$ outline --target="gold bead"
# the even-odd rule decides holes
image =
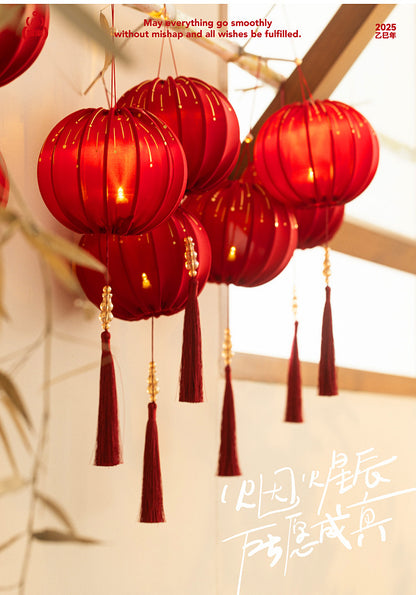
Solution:
[[[113,316],[112,312],[113,308],[112,299],[111,287],[107,285],[103,287],[102,296],[102,301],[100,305],[100,309],[99,320],[101,321],[102,329],[104,330],[108,330],[110,326],[111,321],[113,320]]]
[[[188,237],[184,238],[185,246],[185,251],[184,255],[185,259],[185,267],[190,277],[195,277],[197,274],[197,270],[199,266],[199,263],[197,259],[197,253],[195,250],[195,246],[194,241],[192,237],[188,236]]]
[[[330,250],[328,246],[326,244],[325,249],[325,254],[323,268],[323,272],[325,280],[326,285],[329,285],[329,279],[331,275],[330,253]]]
[[[224,360],[225,365],[230,365],[233,355],[232,348],[231,333],[229,328],[226,328],[224,332],[224,340],[222,348],[222,356]]]
[[[149,362],[149,372],[148,376],[147,385],[148,386],[147,391],[150,397],[151,402],[155,402],[159,391],[159,380],[156,375],[156,365],[154,361]]]

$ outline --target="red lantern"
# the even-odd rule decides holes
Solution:
[[[259,131],[254,148],[254,160],[257,171],[262,183],[270,194],[280,201],[293,207],[342,205],[350,201],[363,192],[371,181],[377,169],[379,154],[378,142],[374,131],[366,119],[352,107],[336,101],[325,100],[294,103],[283,107],[269,118]]]
[[[4,207],[7,205],[9,192],[9,181],[7,172],[7,168],[4,159],[0,153],[0,206]]]
[[[207,191],[201,194],[191,194],[184,199],[183,206],[200,220],[210,238],[212,253],[212,266],[209,280],[213,282],[239,285],[249,287],[260,285],[269,281],[278,275],[288,263],[297,244],[297,224],[293,213],[284,206],[269,198],[260,186],[235,180],[227,181],[214,191]]]
[[[284,206],[269,198],[260,186],[247,183],[239,180],[223,182],[216,190],[187,196],[183,203],[202,223],[210,239],[212,252],[212,266],[209,280],[218,283],[234,284],[247,287],[251,287],[265,283],[279,274],[289,262],[297,243],[297,225],[294,215]],[[222,411],[221,434],[218,467],[218,476],[234,476],[241,475],[237,451],[235,411],[231,372],[231,359],[232,355],[230,330],[226,327],[223,348],[223,355],[225,366],[225,387]]]
[[[298,224],[298,243],[297,247],[301,249],[308,249],[328,243],[334,236],[339,229],[343,221],[344,213],[344,205],[332,207],[315,207],[293,210]]]
[[[80,110],[69,115],[56,125],[48,136],[41,150],[38,165],[38,183],[43,198],[50,211],[63,225],[79,233],[94,233],[105,232],[121,234],[142,233],[163,222],[177,207],[182,197],[186,182],[186,163],[183,150],[177,138],[168,127],[157,118],[142,110],[89,108]]]
[[[0,86],[4,86],[19,76],[29,68],[38,56],[47,38],[49,23],[49,7],[44,4],[29,4],[25,5],[9,5],[9,10],[11,15],[10,20],[4,28],[0,30]]]
[[[144,82],[126,92],[118,101],[118,106],[143,108],[153,113],[167,123],[181,141],[186,155],[188,167],[188,189],[202,190],[210,188],[224,180],[232,170],[237,160],[240,145],[238,120],[232,106],[224,95],[214,87],[196,78],[180,76],[175,79],[169,76],[167,80],[156,79]]]
[[[118,432],[117,396],[115,389],[114,367],[110,350],[108,326],[113,314],[125,320],[137,320],[174,314],[186,307],[184,326],[184,340],[181,367],[180,400],[195,402],[202,401],[202,366],[201,343],[197,294],[203,289],[208,277],[211,257],[209,241],[200,224],[191,216],[178,209],[174,216],[150,232],[144,234],[123,236],[102,234],[86,235],[81,238],[80,245],[103,263],[107,263],[108,277],[94,271],[80,267],[76,269],[77,276],[87,296],[100,310],[100,318],[103,323],[99,418],[97,436],[96,465],[113,465],[121,462]],[[156,412],[156,392],[155,362],[151,361],[148,385],[151,398],[145,448],[141,522],[162,522],[164,518],[159,456],[157,443]]]
[[[198,291],[202,290],[208,278],[211,260],[209,240],[203,228],[192,216],[178,209],[174,215],[161,225],[149,232],[135,236],[125,236],[100,234],[83,235],[79,245],[105,264],[108,256],[109,283],[113,293],[113,315],[124,320],[138,320],[174,314],[185,308],[188,297],[189,278],[184,259],[185,246],[184,241],[190,235],[193,239],[199,262],[197,271]],[[105,275],[82,267],[76,267],[77,276],[87,296],[96,306],[100,307],[103,286],[107,285]]]

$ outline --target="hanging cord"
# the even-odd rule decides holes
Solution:
[[[253,139],[253,135],[252,133],[254,113],[257,95],[257,91],[261,85],[259,85],[259,77],[262,60],[261,56],[258,56],[257,62],[256,77],[256,83],[253,92],[251,109],[249,121],[249,133],[246,137],[245,142],[247,143],[251,143]]]
[[[111,99],[110,103],[110,107],[113,108],[116,102],[116,81],[115,64],[114,51],[111,64],[111,88],[110,95]],[[111,26],[113,33],[115,29],[115,14],[114,3],[111,6]],[[115,47],[114,34],[112,39],[113,47]]]
[[[238,179],[242,174],[246,163],[250,163],[251,159],[251,154],[250,145],[254,139],[252,131],[257,91],[260,87],[259,82],[259,77],[261,66],[262,60],[263,60],[261,56],[258,56],[257,66],[256,73],[256,82],[253,91],[249,122],[249,131],[244,139],[244,143],[239,156],[237,164],[235,169],[237,173],[236,178]],[[227,288],[228,291],[228,285]]]
[[[170,37],[168,39],[169,43],[172,60],[176,77],[178,76],[177,66],[174,54],[172,42]],[[161,67],[165,40],[165,36],[163,36],[162,39],[161,51],[160,52],[157,77],[158,79],[160,76]],[[163,10],[160,16],[163,18],[163,28],[165,34],[166,32],[166,25],[167,15],[166,4],[163,5]]]
[[[229,313],[230,309],[229,302],[229,286],[227,283],[226,288],[226,328],[229,329],[230,327],[230,318]]]
[[[151,361],[154,362],[154,318],[152,315],[151,322]]]
[[[105,283],[108,287],[109,283],[109,234],[107,231],[106,236],[106,241],[105,245],[106,251],[106,257],[105,263],[106,267],[105,278]]]

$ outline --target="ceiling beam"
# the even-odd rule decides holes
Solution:
[[[326,99],[331,95],[360,54],[375,35],[375,25],[384,21],[394,8],[396,4],[343,4],[339,9],[307,53],[303,59],[301,67],[311,93],[315,99]],[[287,104],[302,100],[297,68],[281,87],[273,100],[252,129],[252,133],[255,137],[266,120],[282,106],[282,100],[281,93],[284,92],[284,103]],[[237,177],[245,168],[252,156],[253,143],[249,143],[249,151],[243,149],[244,142],[242,143],[241,157],[233,175]]]
[[[354,391],[372,393],[376,395],[385,394],[399,396],[407,396],[416,397],[416,378],[347,368],[337,367],[338,384],[340,391]],[[288,365],[288,359],[242,353],[235,353],[232,362],[233,380],[245,380],[255,382],[261,382],[285,385],[287,383]],[[318,364],[309,362],[301,362],[302,383],[304,387],[317,387],[319,371]]]
[[[337,233],[330,243],[331,249],[359,258],[416,275],[416,242],[409,238],[389,231],[346,219]]]
[[[369,42],[375,35],[375,23],[382,23],[388,16],[395,6],[394,4],[346,4],[341,6],[327,26],[304,57],[301,67],[311,93],[315,99],[327,99],[333,92]],[[302,99],[298,74],[296,69],[283,85],[285,105]],[[280,90],[254,127],[253,132],[255,136],[266,119],[281,107]]]

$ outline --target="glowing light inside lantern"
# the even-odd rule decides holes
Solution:
[[[314,182],[314,172],[312,167],[311,166],[308,170],[308,181],[310,182]]]
[[[227,259],[229,261],[235,261],[236,257],[236,248],[235,246],[231,246],[228,254]]]
[[[145,289],[150,288],[151,286],[151,284],[148,278],[146,273],[142,273],[142,288]]]
[[[118,189],[117,193],[117,197],[116,202],[119,203],[124,203],[128,202],[128,199],[125,197],[123,188],[120,186]]]

